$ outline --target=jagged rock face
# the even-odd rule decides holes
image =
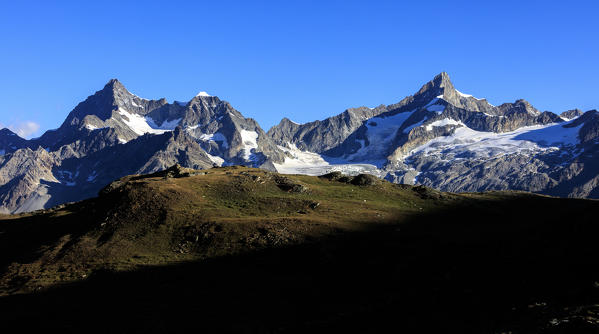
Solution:
[[[580,116],[584,114],[584,113],[582,110],[578,109],[573,109],[561,113],[560,116],[560,117],[566,121],[573,119]]]
[[[177,163],[190,168],[199,169],[226,164],[241,164],[274,170],[273,162],[284,162],[285,155],[253,119],[246,118],[228,103],[216,97],[202,93],[185,103],[177,102],[170,104],[165,99],[153,100],[143,99],[131,93],[117,80],[110,80],[104,88],[77,105],[58,129],[48,131],[40,137],[29,141],[21,138],[7,129],[0,130],[0,161],[1,212],[16,212],[29,211],[95,196],[100,188],[114,180],[128,174],[147,173],[163,170]]]
[[[284,155],[260,127],[256,121],[250,118],[246,118],[228,103],[212,96],[197,96],[185,106],[185,113],[181,123],[183,128],[192,136],[197,139],[201,146],[209,153],[216,156],[222,157],[227,161],[237,164],[245,164],[250,161],[253,166],[261,166],[269,160],[281,163],[284,159]]]
[[[373,109],[365,107],[355,108],[349,109],[336,116],[328,118],[322,121],[316,121],[300,125],[284,117],[279,124],[273,127],[267,132],[277,145],[285,145],[289,143],[296,145],[299,149],[314,152],[324,152],[335,148],[360,127],[364,121],[382,113],[388,110],[384,106],[380,106]]]
[[[579,133],[579,138],[582,144],[590,144],[597,141],[599,137],[599,114],[595,109],[584,114],[580,117],[572,122],[569,126],[572,127],[576,127],[581,126]]]
[[[414,94],[393,105],[376,107],[376,112],[366,112],[339,127],[329,125],[348,118],[346,112],[325,120],[300,125],[284,119],[268,133],[278,145],[287,147],[294,158],[287,164],[277,165],[278,169],[288,172],[302,172],[314,174],[340,170],[352,173],[368,172],[395,182],[421,184],[446,191],[523,190],[562,196],[597,197],[599,167],[593,163],[599,134],[599,117],[595,111],[583,112],[576,109],[557,115],[551,112],[541,112],[524,100],[493,106],[485,100],[461,93],[454,87],[446,73],[441,73]],[[358,110],[371,110],[363,107]]]
[[[178,129],[159,135],[146,134],[124,144],[107,146],[83,157],[73,154],[65,154],[64,150],[70,150],[71,146],[64,146],[61,151],[49,152],[40,148],[35,152],[28,148],[0,157],[0,200],[2,204],[3,212],[21,212],[34,210],[95,196],[101,188],[115,179],[125,175],[149,173],[165,169],[179,162],[196,169],[211,168],[214,162],[191,136]]]
[[[41,148],[35,151],[25,147],[25,149],[20,149],[13,153],[0,156],[0,202],[1,206],[0,211],[4,213],[27,211],[36,209],[43,205],[49,200],[50,196],[48,193],[49,185],[54,182],[58,182],[52,171],[57,162],[54,156]]]
[[[399,103],[372,109],[364,107],[349,109],[339,115],[320,121],[303,124],[297,124],[285,118],[276,126],[270,129],[268,133],[278,145],[284,146],[291,143],[301,150],[319,153],[333,157],[342,157],[352,161],[361,161],[396,160],[400,159],[405,151],[418,144],[439,136],[445,135],[445,132],[436,132],[411,131],[416,128],[423,127],[436,121],[447,118],[462,122],[467,126],[478,131],[507,132],[526,126],[564,121],[560,117],[552,113],[541,113],[524,100],[519,100],[513,103],[505,103],[498,107],[493,106],[484,99],[479,99],[457,91],[446,73],[441,73],[421,88],[415,95],[404,98]],[[378,140],[374,142],[368,133],[379,132],[376,136]],[[376,147],[368,149],[371,145]]]

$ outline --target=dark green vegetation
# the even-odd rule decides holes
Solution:
[[[176,169],[148,176],[128,176],[106,187],[98,198],[26,215],[4,216],[0,222],[0,294],[1,324],[21,328],[59,329],[63,332],[173,332],[186,327],[200,332],[245,333],[381,332],[538,333],[594,333],[599,331],[599,233],[599,201],[563,199],[520,193],[446,194],[422,187],[397,185],[364,176],[352,178],[331,174],[324,177],[286,176],[257,169],[229,167],[200,171]]]

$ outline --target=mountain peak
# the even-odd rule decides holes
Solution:
[[[106,83],[105,88],[108,87],[113,88],[111,87],[119,86],[123,87],[122,83],[117,79],[116,78],[112,78]]]
[[[132,95],[118,79],[114,78],[108,81],[105,85],[103,89],[96,93],[101,93],[101,94],[113,97],[122,96],[128,96]]]
[[[434,77],[433,81],[441,81],[441,82],[445,81],[450,81],[450,78],[448,73],[443,71]]]
[[[17,136],[15,135],[18,135],[9,129],[5,127],[5,128],[0,129],[0,134],[3,135],[12,135],[10,136],[14,135]]]
[[[443,95],[446,89],[449,90],[456,90],[450,80],[449,76],[446,72],[442,72],[437,75],[430,81],[421,87],[421,89],[415,95],[427,95],[427,99],[428,98],[436,96]]]
[[[443,88],[449,88],[454,89],[454,87],[447,72],[441,72],[440,74],[436,75],[432,81],[432,82],[436,87]]]

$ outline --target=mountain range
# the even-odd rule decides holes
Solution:
[[[557,196],[599,198],[599,144],[599,115],[596,110],[584,111],[573,109],[559,114],[538,110],[524,99],[495,106],[486,101],[460,92],[453,86],[447,73],[441,73],[415,93],[395,104],[353,108],[323,120],[300,124],[285,118],[266,133],[254,119],[245,117],[227,102],[203,92],[186,102],[144,99],[132,94],[116,79],[110,80],[104,88],[77,105],[58,129],[48,131],[38,138],[26,140],[7,129],[0,129],[0,211],[6,213],[27,212],[96,196],[99,190],[114,180],[126,175],[150,173],[163,170],[177,163],[185,167],[200,169],[226,165],[243,165],[290,174],[319,175],[334,171],[350,174],[369,173],[396,183],[419,184],[451,192],[468,192],[494,190],[522,190]]]

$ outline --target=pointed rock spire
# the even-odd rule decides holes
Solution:
[[[449,87],[453,88],[453,85],[447,72],[441,72],[441,73],[435,76],[433,80],[433,84],[434,83],[439,87]]]
[[[441,95],[444,95],[444,91],[456,91],[449,77],[449,76],[446,72],[442,72],[437,75],[430,81],[421,87],[421,89],[415,94],[416,96],[423,95],[428,99]]]

